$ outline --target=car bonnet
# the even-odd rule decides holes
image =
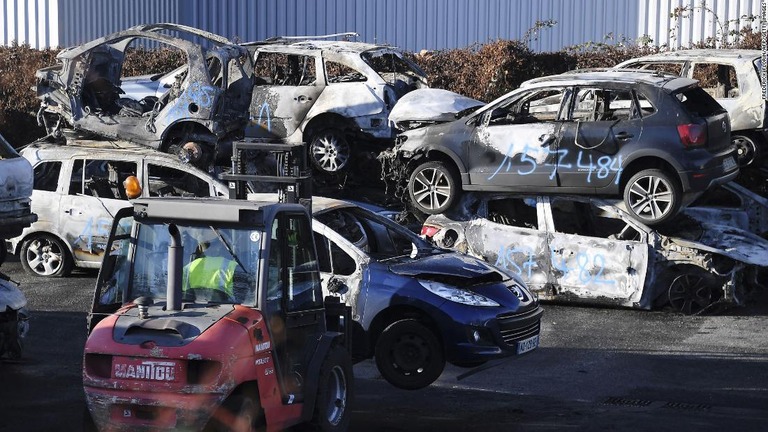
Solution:
[[[425,279],[438,279],[442,281],[448,278],[464,282],[455,284],[461,286],[471,281],[476,283],[501,281],[506,277],[484,262],[475,258],[456,253],[441,253],[391,265],[390,270],[396,274]]]
[[[747,264],[768,267],[768,241],[747,231],[725,225],[701,223],[702,233],[697,239],[686,239],[678,237],[670,237],[670,240],[677,244],[705,251],[722,255]]]
[[[483,102],[442,89],[425,88],[412,91],[401,98],[394,106],[389,117],[390,122],[398,123],[404,121],[425,121],[444,122],[456,120],[455,114],[468,108],[484,106]]]

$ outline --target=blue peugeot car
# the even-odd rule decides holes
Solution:
[[[493,359],[524,354],[538,347],[542,312],[538,300],[516,276],[510,275],[479,259],[435,247],[404,227],[389,219],[351,203],[332,199],[314,197],[313,202],[314,221],[313,225],[324,289],[327,294],[338,296],[352,308],[353,328],[353,358],[358,361],[373,357],[382,376],[391,384],[401,389],[418,389],[428,386],[441,375],[446,362],[463,367],[475,367]]]

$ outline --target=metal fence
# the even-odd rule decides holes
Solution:
[[[361,41],[391,44],[411,51],[459,48],[498,39],[528,40],[531,48],[537,51],[556,51],[566,46],[598,42],[647,42],[679,47],[710,37],[717,37],[746,25],[758,28],[758,22],[745,17],[759,16],[761,0],[601,0],[0,0],[0,44],[25,43],[37,48],[75,45],[136,24],[158,22],[172,22],[194,26],[243,41],[257,40],[280,35],[313,35],[353,31],[359,33]],[[686,5],[690,10],[686,18],[671,16],[675,9]],[[535,24],[556,21],[553,26]]]

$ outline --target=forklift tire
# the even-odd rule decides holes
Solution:
[[[406,390],[416,390],[429,386],[440,376],[445,366],[445,359],[440,341],[431,330],[415,319],[403,319],[390,324],[379,337],[375,349],[375,360],[378,368],[384,379],[394,386]]]
[[[312,424],[313,429],[324,432],[339,432],[348,430],[351,417],[351,403],[354,397],[353,374],[351,358],[349,354],[342,346],[334,344],[329,351],[320,371],[317,396]]]

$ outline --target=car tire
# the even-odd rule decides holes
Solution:
[[[625,206],[632,216],[649,225],[656,225],[667,222],[677,214],[682,204],[682,192],[678,181],[659,169],[645,169],[632,176],[626,185],[623,194]]]
[[[759,158],[760,154],[758,144],[752,137],[745,135],[733,135],[731,139],[732,143],[736,148],[736,156],[737,162],[740,167],[746,167]]]
[[[440,376],[445,366],[445,359],[441,344],[433,332],[415,319],[403,319],[390,324],[379,337],[375,347],[375,360],[378,368],[384,379],[394,386],[405,390],[416,390],[429,386]]]
[[[349,354],[342,346],[334,344],[331,348],[321,368],[318,384],[318,391],[313,418],[311,424],[316,430],[327,432],[347,431],[351,417],[351,406],[354,396],[353,373],[351,358]]]
[[[219,408],[214,413],[209,422],[204,429],[205,432],[250,432],[254,431],[265,430],[265,421],[262,409],[259,400],[258,393],[254,391],[250,394],[240,393],[229,396]]]
[[[714,288],[718,285],[713,275],[699,268],[691,268],[689,269],[679,270],[672,274],[667,292],[668,301],[673,310],[688,315],[696,315],[702,313],[712,305],[717,298]]]
[[[322,173],[329,174],[335,174],[345,169],[350,161],[351,155],[351,150],[349,144],[341,131],[337,129],[324,129],[312,134],[309,143],[309,157],[314,167]]]
[[[417,210],[427,214],[440,214],[449,209],[457,199],[460,192],[458,177],[451,168],[441,161],[430,161],[417,166],[411,174],[408,183],[408,190],[412,203]]]
[[[65,277],[69,275],[73,268],[73,259],[67,247],[61,240],[54,236],[49,234],[36,234],[26,238],[22,244],[19,257],[23,268],[27,272],[34,275],[46,277]]]

